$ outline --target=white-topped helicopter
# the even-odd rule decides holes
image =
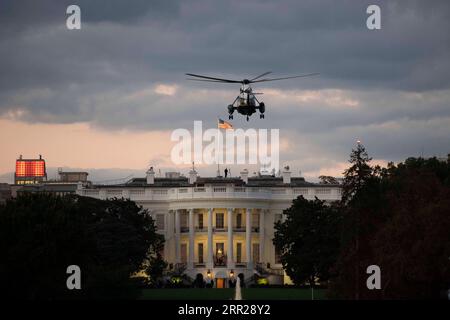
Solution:
[[[266,72],[252,79],[234,80],[212,77],[189,73],[186,73],[187,76],[196,77],[194,78],[189,78],[186,80],[223,83],[241,83],[240,93],[236,98],[233,103],[228,106],[229,119],[233,119],[233,114],[235,110],[239,113],[245,116],[247,121],[252,114],[259,110],[261,119],[264,119],[265,107],[264,102],[260,102],[256,97],[256,96],[264,93],[253,92],[250,84],[255,83],[274,81],[297,78],[313,76],[319,73],[313,73],[301,75],[277,78],[261,78],[273,72]]]

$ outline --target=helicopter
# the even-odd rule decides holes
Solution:
[[[246,120],[249,121],[249,117],[259,109],[260,115],[260,119],[264,119],[264,114],[266,109],[264,102],[257,99],[256,95],[262,95],[263,93],[253,91],[250,85],[256,83],[274,81],[318,75],[320,73],[312,73],[294,76],[275,78],[261,78],[273,72],[269,71],[250,79],[237,80],[233,80],[188,73],[185,75],[192,77],[186,80],[198,81],[222,83],[241,83],[240,93],[233,102],[233,103],[228,106],[229,119],[233,119],[233,115],[234,111],[246,116]]]

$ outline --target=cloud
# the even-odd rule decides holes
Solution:
[[[160,95],[172,96],[176,94],[177,90],[177,86],[173,85],[168,85],[160,84],[155,86],[154,92]]]
[[[73,2],[49,0],[38,1],[1,1],[0,11],[0,119],[20,123],[53,125],[63,131],[81,123],[98,132],[109,132],[109,139],[114,140],[118,131],[138,135],[168,132],[177,128],[191,128],[194,120],[202,120],[207,127],[214,127],[217,117],[227,117],[226,107],[240,93],[237,85],[185,81],[184,73],[191,72],[240,79],[271,70],[274,76],[313,72],[320,72],[320,76],[254,85],[255,91],[265,92],[261,97],[267,105],[266,119],[260,121],[254,116],[248,124],[242,117],[235,116],[233,123],[236,127],[280,128],[283,140],[290,148],[285,150],[284,161],[297,163],[302,170],[315,173],[337,167],[344,162],[355,139],[360,138],[380,160],[401,159],[424,150],[427,155],[446,153],[450,148],[447,142],[450,112],[450,32],[450,3],[446,1],[331,1],[239,1],[213,2],[204,0],[182,1],[77,1],[82,11],[82,29],[68,31],[65,26],[65,8]],[[382,30],[367,31],[365,9],[370,4],[379,4],[382,10]],[[161,149],[154,152],[152,158],[164,163],[165,154]],[[9,160],[18,149],[9,147]],[[2,126],[0,132],[3,136],[8,130]],[[122,165],[136,166],[128,161]]]

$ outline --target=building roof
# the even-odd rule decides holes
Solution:
[[[88,175],[89,173],[85,171],[58,171],[58,174],[86,174]]]
[[[171,178],[163,177],[154,177],[154,184],[147,184],[146,178],[133,178],[125,183],[121,184],[107,185],[94,185],[93,187],[123,188],[126,187],[142,187],[165,188],[190,187],[194,186],[217,185],[223,186],[226,185],[254,187],[333,187],[337,187],[340,185],[314,183],[308,182],[302,177],[291,177],[291,183],[287,184],[283,183],[283,178],[269,175],[262,175],[260,176],[248,177],[248,181],[247,185],[241,177],[202,177],[198,176],[195,184],[190,184],[188,177],[183,176]]]
[[[259,187],[263,186],[272,187],[282,187],[286,186],[297,187],[308,187],[317,185],[317,184],[306,182],[303,177],[291,177],[291,183],[287,184],[283,183],[283,177],[265,176],[257,176],[255,177],[249,177],[247,186],[252,186]]]
[[[21,185],[21,187],[16,191],[19,192],[75,192],[77,188],[77,184],[71,183],[72,184],[64,183],[48,183],[44,184],[39,184]]]

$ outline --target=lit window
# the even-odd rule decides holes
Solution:
[[[217,213],[216,216],[216,228],[224,228],[224,214],[222,213]]]

